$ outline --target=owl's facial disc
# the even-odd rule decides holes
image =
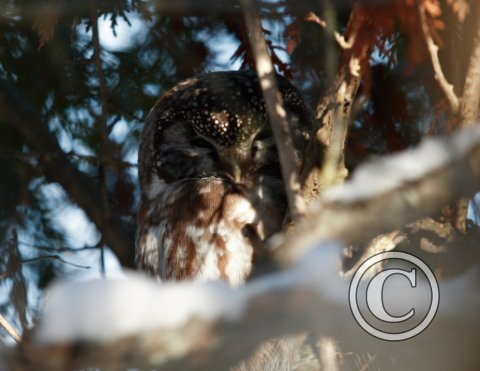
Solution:
[[[222,113],[215,112],[211,114],[212,120],[200,121],[192,126],[197,137],[208,142],[214,148],[220,162],[221,169],[232,180],[237,183],[241,181],[245,176],[249,174],[254,160],[252,154],[256,150],[252,150],[254,146],[254,142],[257,135],[265,125],[264,121],[254,115],[252,117],[243,119],[238,115],[227,112]]]

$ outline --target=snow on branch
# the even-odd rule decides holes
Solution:
[[[299,264],[288,271],[268,275],[248,283],[245,287],[235,289],[219,283],[204,283],[194,282],[159,284],[137,276],[121,280],[57,284],[49,292],[39,326],[11,359],[11,369],[20,370],[35,366],[39,369],[59,370],[98,367],[113,369],[142,368],[199,370],[204,369],[227,369],[249,354],[262,342],[270,338],[308,330],[319,336],[331,336],[341,344],[342,351],[374,354],[380,369],[411,369],[434,370],[469,369],[478,361],[477,353],[471,350],[475,345],[480,323],[477,313],[480,309],[480,296],[478,267],[455,279],[440,283],[440,305],[436,318],[424,333],[409,341],[395,344],[372,337],[359,328],[351,314],[348,303],[348,282],[340,278],[337,270],[341,249],[336,243],[329,243],[316,248]],[[404,308],[405,301],[419,303],[423,300],[421,296],[413,297],[407,286],[393,287],[396,294],[389,306],[392,311]]]
[[[308,260],[296,268],[253,281],[242,288],[235,289],[219,282],[212,283],[190,282],[158,284],[138,276],[114,281],[100,280],[76,283],[59,283],[52,287],[48,294],[40,323],[28,341],[22,345],[28,349],[36,348],[36,352],[25,352],[24,364],[36,364],[48,369],[75,369],[93,365],[113,369],[164,367],[168,369],[208,369],[213,363],[216,369],[224,369],[233,365],[248,355],[263,341],[274,337],[307,329],[321,308],[325,316],[341,311],[346,315],[346,284],[342,282],[338,274],[340,246],[332,243],[315,252]],[[55,358],[52,353],[60,344],[65,352]],[[321,327],[330,327],[334,323],[320,322]]]
[[[313,206],[308,217],[300,222],[292,233],[272,247],[272,258],[282,266],[292,265],[319,241],[337,239],[349,244],[365,242],[381,234],[402,227],[406,224],[436,213],[444,206],[457,201],[460,197],[473,195],[480,190],[480,125],[470,128],[464,129],[450,138],[427,139],[419,147],[394,155],[381,157],[359,167],[353,175],[351,180],[326,192],[322,203]]]

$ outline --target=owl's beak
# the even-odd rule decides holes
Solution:
[[[237,164],[236,163],[233,167],[233,174],[232,174],[236,183],[240,182],[241,178],[241,169],[239,165]]]
[[[247,158],[248,151],[241,149],[232,149],[221,151],[220,156],[223,167],[230,176],[234,182],[239,183],[241,182],[243,176],[245,176],[245,162]]]

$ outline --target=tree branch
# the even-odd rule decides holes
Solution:
[[[66,157],[84,161],[91,164],[96,164],[100,163],[105,166],[109,166],[117,168],[126,168],[137,167],[137,164],[126,161],[116,159],[93,155],[89,155],[79,154],[72,151],[67,153],[63,153]],[[16,151],[11,151],[7,152],[0,152],[0,158],[15,159],[28,162],[37,162],[44,156],[50,157],[52,156],[56,156],[59,154],[49,153],[38,154],[31,151],[27,153]]]
[[[108,369],[125,369],[129,368],[175,370],[190,370],[227,369],[249,354],[262,342],[270,338],[308,330],[320,337],[324,336],[335,338],[344,354],[373,354],[378,369],[399,370],[411,369],[434,370],[475,369],[480,357],[476,351],[480,322],[477,314],[480,309],[478,275],[466,274],[455,280],[440,282],[441,304],[435,318],[426,331],[413,339],[395,344],[377,339],[360,329],[352,316],[348,303],[349,283],[339,277],[336,266],[340,256],[339,245],[322,245],[291,271],[266,276],[239,289],[228,288],[220,283],[192,283],[156,285],[150,281],[134,277],[115,281],[108,280],[60,284],[51,290],[40,324],[8,360],[10,368],[15,370],[42,369],[56,370],[79,369],[93,366]],[[405,299],[415,307],[423,298],[413,298],[407,286],[395,286],[395,300],[389,303],[391,308],[404,308]],[[358,296],[365,297],[365,287],[359,287]]]
[[[15,328],[8,322],[4,316],[0,314],[0,325],[17,343],[21,341],[21,337]]]
[[[344,145],[347,134],[348,125],[352,119],[352,110],[361,80],[368,68],[370,68],[368,63],[374,44],[364,41],[359,45],[358,35],[372,32],[368,9],[357,3],[352,10],[345,35],[345,39],[353,46],[342,50],[339,66],[335,79],[327,92],[316,108],[316,135],[307,151],[306,162],[301,175],[304,196],[308,203],[319,199],[324,191],[330,186],[338,182],[343,182],[348,174],[344,161]],[[326,148],[325,158],[321,169],[313,163],[317,160],[318,145]]]
[[[452,111],[455,115],[459,110],[460,104],[460,100],[455,94],[453,85],[448,82],[442,70],[438,56],[438,47],[435,43],[430,33],[429,27],[427,23],[424,5],[420,1],[418,6],[421,26],[430,56],[436,79],[444,93],[450,105]]]
[[[95,8],[93,3],[91,9],[90,21],[92,28],[93,59],[96,69],[99,81],[100,100],[101,108],[101,113],[102,141],[104,145],[108,142],[108,92],[107,83],[103,67],[103,63],[101,55],[101,48],[99,38],[99,34],[97,14],[96,8]]]
[[[333,122],[331,136],[329,140],[330,144],[327,148],[322,168],[320,181],[324,190],[326,190],[340,180],[343,181],[348,174],[344,160],[344,146],[348,131],[348,125],[350,120],[350,116],[345,116],[342,103],[348,100],[350,101],[354,99],[354,96],[346,97],[347,83],[343,82],[340,86],[336,95],[337,99],[333,113]]]
[[[259,79],[276,144],[287,195],[291,215],[294,220],[304,215],[305,209],[305,203],[300,193],[301,187],[293,143],[285,110],[283,106],[282,99],[276,79],[276,73],[268,51],[268,48],[264,38],[258,8],[254,0],[241,0],[244,13],[245,22]]]
[[[40,120],[39,115],[16,91],[12,86],[8,86],[4,83],[0,83],[0,115],[9,124],[21,132],[27,142],[35,151],[43,154],[38,163],[43,172],[50,181],[59,183],[65,190],[71,199],[83,209],[102,234],[105,242],[117,256],[123,266],[134,267],[134,250],[133,246],[134,236],[133,230],[113,214],[107,217],[102,207],[103,203],[98,191],[98,185],[90,178],[70,162],[66,154],[62,151],[54,134],[50,132],[48,125]]]
[[[466,74],[464,87],[459,109],[460,124],[464,127],[471,126],[475,124],[478,118],[480,98],[480,26],[477,21],[477,28],[475,37],[473,41],[473,49],[471,53],[468,69]],[[460,232],[465,233],[467,228],[467,221],[469,200],[466,198],[462,198],[456,203],[455,208],[454,225]],[[480,8],[477,7],[477,16],[480,16]]]
[[[27,259],[22,260],[22,263],[30,263],[46,259],[57,260],[64,264],[73,266],[79,268],[86,269],[90,269],[90,266],[79,265],[68,261],[62,258],[61,256],[57,255],[42,255],[44,256],[39,256]]]
[[[370,163],[359,167],[354,174],[352,180],[327,192],[322,203],[316,206],[307,219],[297,224],[296,229],[272,251],[274,260],[284,267],[293,264],[319,241],[337,239],[349,244],[364,242],[381,234],[402,227],[406,224],[438,212],[444,206],[453,202],[464,196],[473,196],[480,188],[480,125],[473,128],[466,129],[450,139],[430,139],[416,149]],[[418,169],[426,160],[428,165],[422,172]]]
[[[478,118],[480,95],[480,26],[477,21],[477,28],[475,37],[473,43],[473,49],[470,58],[468,69],[466,75],[462,99],[460,107],[460,115],[462,123],[462,126],[471,126],[475,124]],[[478,9],[476,13],[480,15],[480,9]]]
[[[108,108],[108,91],[107,82],[104,71],[101,53],[101,47],[99,38],[98,19],[98,13],[96,9],[96,4],[92,0],[90,10],[90,20],[92,27],[93,58],[97,73],[99,82],[100,99],[101,107],[101,118],[100,123],[101,133],[101,137],[99,149],[99,153],[103,156],[109,157],[109,134],[110,130],[108,124],[108,119],[109,115]],[[101,163],[99,163],[99,171],[100,191],[104,211],[109,219],[111,216],[111,209],[109,201],[105,166]],[[104,248],[102,244],[101,248],[100,263],[102,274],[105,275],[104,256]]]

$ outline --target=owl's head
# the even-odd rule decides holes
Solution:
[[[231,71],[209,73],[186,81],[174,87],[159,100],[153,109],[147,122],[153,129],[146,128],[142,142],[150,141],[153,152],[152,161],[160,178],[168,182],[193,177],[219,176],[228,178],[237,183],[253,178],[260,173],[280,177],[280,169],[274,141],[258,79],[253,72],[243,71]],[[278,81],[291,127],[296,147],[300,150],[306,142],[311,126],[310,114],[297,90],[286,79],[279,77]],[[142,176],[142,165],[140,171]]]
[[[211,153],[215,153],[221,170],[236,182],[240,182],[263,166],[276,162],[275,144],[270,127],[263,114],[252,111],[248,113],[229,113],[226,109],[221,112],[212,112],[202,121],[193,123],[193,129],[196,135],[190,142],[198,148],[210,149]]]

